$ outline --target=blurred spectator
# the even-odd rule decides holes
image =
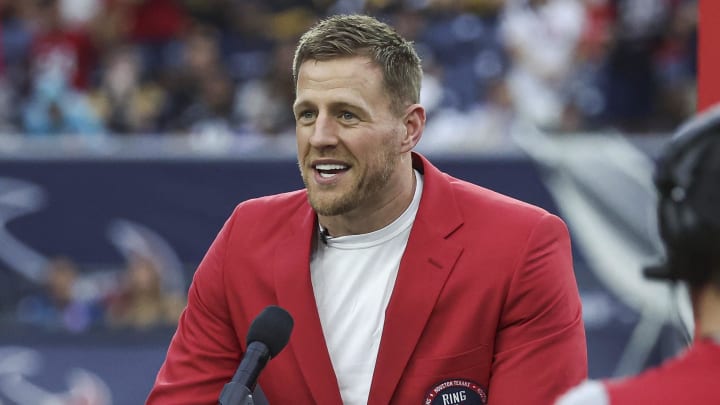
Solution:
[[[481,99],[486,79],[495,74],[500,69],[503,52],[496,33],[496,21],[467,11],[456,5],[452,7],[435,5],[435,9],[425,16],[425,24],[415,40],[422,47],[427,46],[426,50],[421,49],[420,56],[424,59],[431,59],[423,64],[427,68],[428,62],[432,66],[431,71],[441,80],[444,90],[443,104],[447,108],[461,111],[465,111]]]
[[[79,295],[78,284],[79,271],[76,264],[70,259],[66,257],[57,257],[49,262],[46,281],[42,291],[24,298],[19,301],[17,309],[17,319],[22,323],[51,330],[61,330],[73,332],[81,332],[99,324],[103,312],[100,305],[96,301],[85,299]]]
[[[235,81],[245,81],[259,78],[266,74],[271,51],[275,43],[267,29],[268,25],[269,13],[258,0],[250,1],[236,2],[233,7],[226,11],[232,21],[229,32],[224,33],[224,45],[223,49],[229,73]]]
[[[82,27],[87,30],[93,21],[102,10],[105,0],[59,0],[59,12],[62,19],[67,26],[74,27]]]
[[[92,108],[85,94],[73,89],[69,81],[68,73],[62,60],[49,58],[34,70],[32,92],[22,109],[22,128],[29,135],[87,134],[92,135],[104,132],[103,126]]]
[[[510,92],[517,111],[533,123],[543,128],[555,130],[561,127],[564,113],[568,102],[565,92],[567,87],[566,79],[572,71],[575,51],[581,37],[585,14],[582,3],[576,0],[522,0],[510,6],[506,10],[501,28],[503,41],[512,59],[508,80]]]
[[[243,123],[243,132],[255,134],[263,134],[272,136],[282,134],[294,134],[295,122],[292,107],[294,99],[294,87],[290,72],[285,68],[292,65],[292,60],[294,53],[294,45],[289,42],[278,44],[274,49],[268,72],[264,77],[248,81],[239,88],[235,96],[234,109],[239,121]]]
[[[167,326],[176,324],[185,304],[183,295],[169,293],[163,290],[160,272],[155,262],[150,258],[140,255],[134,255],[129,258],[128,267],[123,275],[118,291],[108,301],[106,320],[109,326],[143,329],[159,326]]]
[[[505,79],[501,76],[496,80],[485,84],[486,92],[483,102],[474,103],[467,111],[463,113],[456,111],[445,111],[428,122],[426,130],[427,136],[419,146],[419,150],[429,152],[435,151],[455,153],[460,153],[496,150],[508,146],[511,142],[511,130],[516,118],[512,100]]]
[[[26,79],[27,64],[29,59],[29,51],[32,38],[31,28],[24,14],[27,3],[9,2],[0,2],[0,131],[7,132],[16,132],[19,111],[15,105],[21,97],[21,90]]]
[[[585,7],[585,23],[578,45],[574,54],[573,68],[568,74],[566,92],[567,97],[563,114],[563,119],[558,130],[566,132],[573,132],[596,129],[603,126],[601,118],[605,111],[607,105],[603,89],[603,67],[606,62],[609,44],[611,39],[612,11],[609,0],[582,0]]]
[[[104,0],[104,7],[96,19],[94,25],[94,30],[104,47],[113,48],[119,44],[131,43],[138,47],[142,59],[143,73],[156,79],[166,70],[178,65],[179,40],[183,35],[189,24],[189,17],[179,1],[175,0]]]
[[[697,0],[609,0],[613,14],[612,36],[603,73],[604,91],[607,107],[603,120],[626,132],[643,133],[674,128],[678,123],[678,116],[685,116],[694,109],[693,104],[688,98],[687,78],[694,77],[694,52],[697,5]],[[666,91],[671,89],[680,90],[680,98]]]
[[[28,57],[28,79],[30,90],[20,108],[21,129],[31,135],[70,134],[94,134],[103,132],[103,127],[88,103],[84,92],[89,86],[96,59],[96,53],[87,31],[80,25],[71,25],[63,19],[61,11],[62,0],[34,0],[24,3],[23,16],[31,19],[29,25],[32,35]]]
[[[97,52],[85,26],[81,25],[71,25],[63,19],[61,8],[62,0],[29,0],[32,5],[30,13],[34,16],[34,33],[31,46],[30,67],[35,70],[42,70],[47,66],[52,65],[61,67],[63,74],[69,78],[69,82],[75,89],[86,90],[90,84],[91,77],[97,61]]]
[[[167,97],[164,89],[155,82],[142,80],[141,75],[141,60],[133,48],[129,46],[122,46],[109,53],[102,74],[100,86],[91,93],[90,101],[96,112],[102,120],[109,131],[119,134],[145,134],[158,132],[158,121]]]
[[[225,36],[233,29],[232,25],[233,11],[236,7],[237,1],[233,0],[182,0],[182,4],[190,18],[196,23],[215,27],[218,30]]]
[[[181,48],[181,65],[166,75],[164,82],[168,91],[168,101],[162,117],[162,128],[169,131],[184,132],[191,130],[196,120],[213,120],[218,122],[229,131],[232,126],[230,122],[231,102],[231,96],[234,86],[225,70],[222,60],[219,33],[213,27],[198,25],[192,28],[182,39]]]
[[[674,128],[677,122],[681,122],[696,111],[695,100],[695,84],[697,56],[697,34],[698,12],[696,1],[680,0],[675,3],[676,5],[670,15],[668,26],[664,31],[663,43],[658,52],[655,59],[656,70],[662,85],[660,91],[660,103],[658,117],[663,118],[662,125],[659,129],[669,129]]]
[[[188,129],[193,133],[223,135],[227,136],[232,135],[236,132],[234,123],[232,119],[233,107],[233,96],[234,84],[224,71],[218,71],[212,74],[204,75],[199,84],[200,97],[195,97],[193,103],[187,107],[182,116],[187,122],[181,126]]]

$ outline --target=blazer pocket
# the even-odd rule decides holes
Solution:
[[[457,354],[437,357],[412,357],[409,362],[406,372],[406,376],[441,376],[461,373],[468,370],[483,367],[489,370],[492,356],[489,347],[485,345]]]

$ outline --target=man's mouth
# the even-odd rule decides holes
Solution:
[[[314,166],[315,169],[322,178],[330,178],[338,174],[349,170],[349,166],[341,164],[318,164]]]

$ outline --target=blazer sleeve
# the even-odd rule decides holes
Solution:
[[[223,270],[228,242],[232,230],[234,214],[225,224],[201,262],[195,274],[188,293],[188,303],[179,320],[178,326],[170,344],[166,358],[159,371],[156,380],[147,400],[146,404],[216,404],[223,386],[231,379],[242,355],[242,350],[231,322],[225,295]]]
[[[569,235],[564,223],[555,215],[545,214],[533,228],[519,257],[504,304],[496,336],[494,358],[491,373],[488,403],[495,405],[516,404],[552,404],[557,397],[582,381],[587,377],[587,363],[586,342],[582,318],[581,303],[573,271],[571,247]]]

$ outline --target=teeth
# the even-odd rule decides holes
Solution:
[[[317,170],[325,171],[334,170],[342,170],[347,168],[348,167],[344,165],[334,164],[319,164],[315,166]]]
[[[329,164],[319,164],[315,165],[315,169],[321,177],[326,179],[334,177],[343,171],[348,170],[348,166],[341,164]]]

